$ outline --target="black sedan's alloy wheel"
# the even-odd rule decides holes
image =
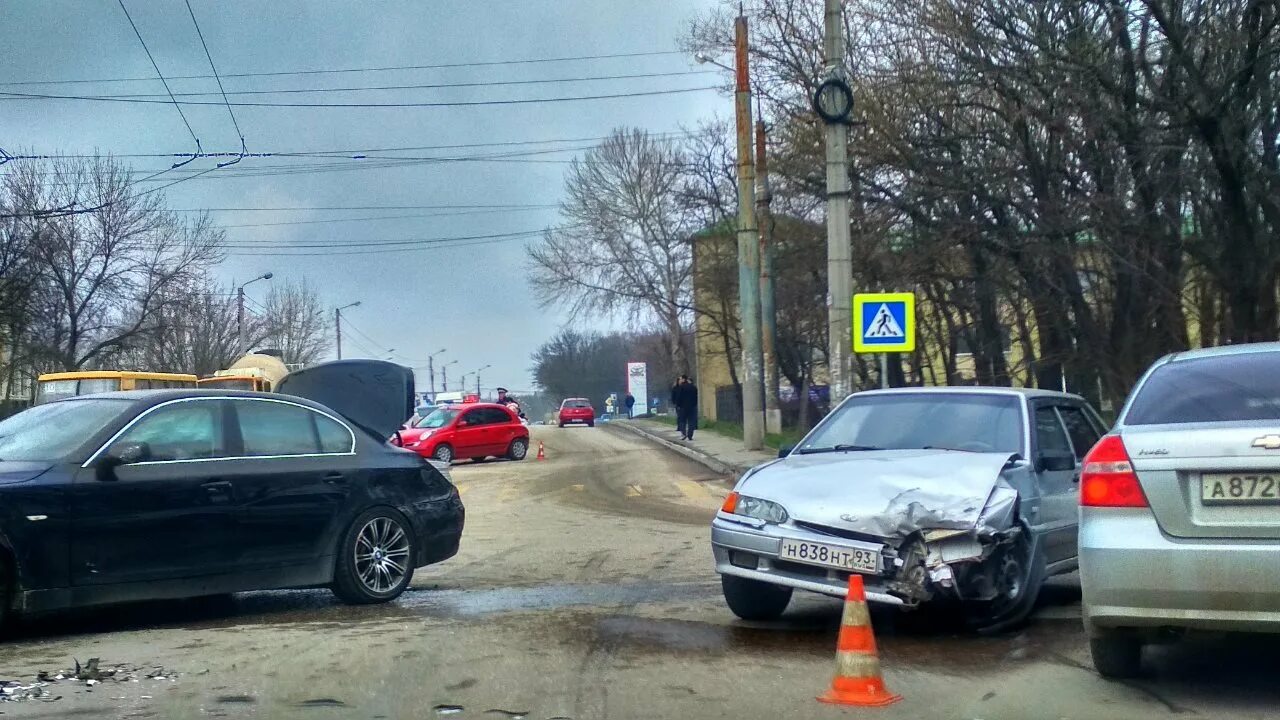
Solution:
[[[336,595],[345,602],[356,604],[369,604],[389,601],[399,596],[409,584],[415,565],[415,551],[410,525],[403,515],[391,508],[374,508],[358,516],[348,530],[337,560],[333,589]]]

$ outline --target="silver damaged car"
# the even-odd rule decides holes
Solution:
[[[743,475],[712,523],[712,545],[726,603],[739,618],[758,620],[781,616],[796,589],[843,597],[850,573],[862,573],[869,601],[909,608],[946,601],[957,604],[973,626],[992,630],[1026,618],[1046,577],[1076,568],[1078,487],[1082,459],[1106,429],[1103,422],[1081,397],[1063,393],[1005,388],[909,388],[863,392],[848,397],[793,449]]]

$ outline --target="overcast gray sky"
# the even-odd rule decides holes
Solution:
[[[446,209],[256,211],[215,211],[213,217],[226,229],[231,254],[218,271],[227,282],[273,271],[276,281],[310,278],[330,307],[361,300],[362,306],[345,312],[344,357],[394,351],[395,360],[412,365],[444,346],[452,377],[492,363],[483,384],[529,389],[529,353],[565,321],[561,314],[539,310],[525,281],[524,238],[484,238],[459,246],[392,246],[375,253],[335,254],[359,249],[295,246],[498,235],[542,229],[557,220],[554,208],[475,210],[460,205],[555,205],[569,152],[528,155],[529,151],[585,147],[586,141],[559,144],[400,150],[382,154],[402,158],[519,153],[500,162],[420,163],[379,168],[369,160],[306,158],[251,158],[165,190],[174,208],[325,208],[379,206],[450,206]],[[323,2],[312,0],[233,2],[190,0],[226,91],[475,83],[666,73],[690,74],[580,82],[318,93],[231,95],[232,102],[346,103],[463,102],[652,92],[719,85],[725,80],[679,53],[621,58],[391,71],[224,77],[244,73],[466,63],[671,51],[690,18],[713,0],[466,2]],[[718,113],[731,113],[731,101],[719,92],[701,91],[575,102],[403,108],[234,107],[250,152],[287,152],[499,143],[600,137],[624,123],[666,133]],[[156,77],[154,71],[117,0],[10,0],[0,5],[6,48],[0,55],[0,91],[64,95],[147,95],[141,99],[166,99],[159,81],[14,86],[21,81]],[[9,152],[189,153],[195,142],[172,104],[9,99],[0,101],[0,146]],[[125,5],[165,76],[209,75],[209,64],[183,1],[125,0]],[[206,151],[237,151],[239,143],[225,106],[184,106],[185,115]],[[172,79],[174,93],[217,93],[214,79]],[[156,181],[214,167],[216,160],[201,159]],[[161,170],[171,163],[161,158],[129,159],[139,170]],[[341,172],[278,173],[315,165],[344,168]],[[268,284],[256,282],[246,292],[260,303]],[[215,94],[179,98],[198,102],[222,102]],[[380,220],[292,223],[375,216]]]

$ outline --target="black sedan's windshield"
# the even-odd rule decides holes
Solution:
[[[421,429],[437,429],[445,426],[454,418],[458,415],[460,411],[456,409],[445,409],[441,408],[434,411],[416,423],[414,427]]]
[[[801,454],[831,451],[932,448],[985,452],[1022,453],[1022,420],[1019,399],[1013,396],[960,393],[903,393],[867,395],[853,399],[834,412],[798,449]]]
[[[74,399],[35,406],[0,422],[0,461],[59,461],[80,445],[90,435],[100,429],[129,408],[129,401],[103,398]]]

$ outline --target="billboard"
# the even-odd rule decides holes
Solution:
[[[635,400],[633,413],[638,414],[644,414],[649,402],[647,388],[647,364],[643,362],[628,362],[627,367],[627,391]]]

